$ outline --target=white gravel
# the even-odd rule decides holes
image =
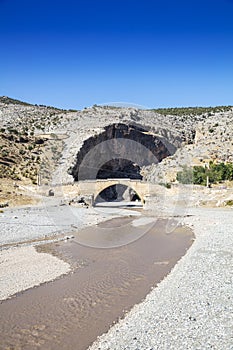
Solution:
[[[43,205],[31,207],[11,208],[6,208],[3,213],[0,213],[0,246],[6,244],[12,244],[25,241],[47,237],[54,235],[67,235],[67,234],[81,229],[87,226],[97,224],[98,222],[118,216],[131,215],[141,215],[130,210],[115,208],[88,208],[90,209],[76,207],[65,205],[60,206],[58,200],[56,205],[54,201],[50,203],[48,202]]]
[[[0,244],[7,244],[39,238],[44,238],[42,237],[69,232],[82,228],[87,225],[94,224],[98,221],[98,217],[92,209],[75,208],[71,208],[68,206],[51,206],[47,207],[35,207],[4,210],[4,213],[0,214]]]
[[[191,225],[196,235],[196,240],[185,256],[181,259],[168,276],[155,288],[151,292],[141,304],[134,306],[125,318],[111,328],[108,333],[101,336],[89,349],[94,350],[173,350],[205,350],[209,349],[224,350],[233,350],[233,344],[233,215],[233,210],[195,208],[187,210],[194,216],[183,219],[184,223]]]
[[[2,251],[0,255],[0,300],[3,300],[16,293],[41,284],[42,283],[53,280],[59,276],[67,273],[71,270],[69,264],[47,253],[38,253],[33,246],[27,247],[15,247]]]

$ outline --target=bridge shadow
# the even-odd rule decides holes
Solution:
[[[118,201],[114,201],[112,202],[100,202],[94,203],[95,208],[96,207],[109,208],[139,208],[139,209],[143,208],[143,205],[141,201],[136,202]]]

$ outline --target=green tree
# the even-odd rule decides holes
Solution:
[[[178,181],[183,184],[192,184],[194,180],[193,173],[193,169],[191,168],[186,167],[188,166],[184,166],[182,171],[178,172],[177,175],[177,181]]]

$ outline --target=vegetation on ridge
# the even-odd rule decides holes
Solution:
[[[41,105],[35,104],[31,104],[27,102],[22,101],[5,96],[0,96],[0,103],[3,103],[9,105],[11,104],[15,105],[19,105],[27,107],[43,107],[49,109],[56,110],[54,111],[71,112],[76,112],[79,110],[75,109],[69,109],[69,110],[58,108],[59,107],[48,106],[40,104]]]
[[[28,106],[33,106],[33,105],[26,102],[25,102],[15,99],[5,96],[0,96],[0,103],[9,104],[19,105]]]
[[[167,108],[163,108],[153,109],[151,110],[155,112],[164,115],[168,115],[187,116],[194,116],[206,114],[209,116],[212,114],[217,113],[231,111],[233,108],[233,106],[217,106],[215,107],[187,107]]]

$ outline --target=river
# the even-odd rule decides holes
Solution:
[[[69,262],[72,267],[72,272],[54,281],[26,291],[19,294],[11,299],[4,301],[0,304],[1,349],[55,349],[70,350],[68,349],[85,350],[100,335],[108,330],[111,324],[115,322],[136,304],[143,300],[150,290],[154,287],[163,279],[191,245],[194,237],[192,231],[188,228],[180,225],[175,221],[169,221],[169,227],[175,227],[168,230],[168,220],[151,218],[144,221],[134,217],[126,217],[109,220],[94,227],[90,227],[76,233],[72,240],[42,246],[37,249],[56,255]]]

